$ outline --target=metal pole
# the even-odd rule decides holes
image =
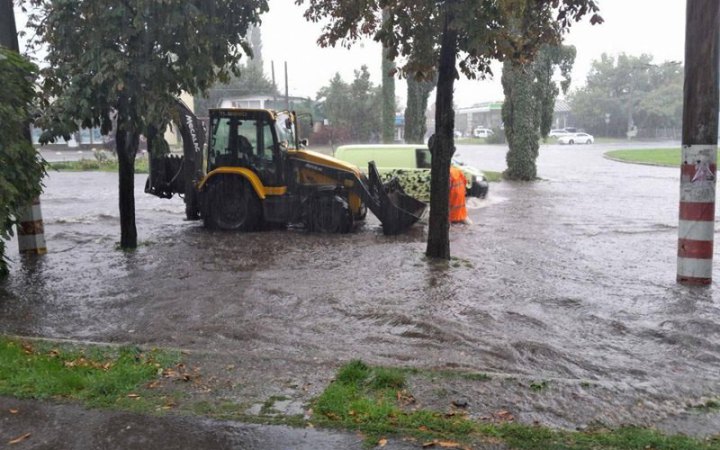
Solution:
[[[712,267],[715,209],[716,173],[718,132],[719,74],[720,3],[716,0],[687,0],[685,56],[685,68],[681,171],[678,244],[677,282],[690,285],[709,285],[712,280]]]
[[[274,61],[271,61],[271,70],[273,89],[273,109],[277,109],[277,98],[276,94],[278,91],[276,83],[274,64]]]
[[[289,101],[288,77],[287,63],[288,62],[284,62],[285,76],[285,101],[286,105],[285,106],[288,111],[290,110]]]

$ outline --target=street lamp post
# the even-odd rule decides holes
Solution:
[[[605,116],[606,132],[605,134],[607,138],[609,135],[609,131],[610,113],[606,113]]]

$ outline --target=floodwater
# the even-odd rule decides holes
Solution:
[[[470,371],[491,374],[493,382],[458,388],[454,393],[470,396],[478,415],[502,409],[511,410],[518,420],[573,428],[594,423],[613,425],[634,423],[700,435],[715,434],[720,430],[720,414],[691,407],[720,398],[720,270],[714,269],[714,284],[706,289],[675,284],[679,169],[623,164],[602,158],[608,149],[628,147],[596,144],[591,146],[542,146],[538,162],[541,181],[533,183],[492,183],[488,200],[470,200],[471,225],[451,227],[452,262],[446,264],[425,260],[426,225],[420,224],[402,236],[385,237],[374,218],[349,235],[317,235],[294,229],[243,234],[206,231],[199,222],[185,222],[181,200],[162,200],[142,194],[145,176],[136,177],[137,224],[141,246],[133,253],[118,251],[117,175],[102,173],[51,173],[42,200],[49,254],[37,260],[19,258],[14,241],[8,244],[14,262],[10,279],[0,286],[0,329],[3,333],[108,342],[129,342],[235,355],[239,361],[252,361],[259,376],[282,378],[285,372],[329,369],[356,358],[383,365]],[[497,146],[460,146],[457,152],[465,162],[486,170],[504,170],[504,148]],[[517,385],[533,380],[547,382],[549,389],[541,394]],[[650,147],[678,145],[653,143]]]

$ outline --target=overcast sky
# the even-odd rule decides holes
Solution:
[[[290,95],[315,98],[317,91],[329,81],[337,71],[347,81],[353,80],[353,71],[364,64],[368,66],[374,82],[380,84],[381,46],[370,39],[357,43],[349,50],[341,48],[319,48],[316,43],[321,31],[321,25],[307,22],[302,16],[304,8],[295,5],[294,0],[269,0],[270,12],[262,17],[263,58],[269,78],[272,60],[275,64],[275,74],[278,87],[284,92],[284,62],[288,64]],[[687,0],[598,0],[601,14],[606,21],[601,25],[591,26],[587,21],[574,25],[565,41],[576,46],[578,53],[573,73],[573,88],[582,85],[593,60],[598,58],[603,52],[614,55],[624,52],[631,55],[652,54],[656,63],[672,60],[682,62],[684,57],[685,8]],[[496,74],[495,79],[482,81],[462,79],[456,83],[455,104],[463,108],[480,102],[502,100],[503,96],[500,80],[500,66],[496,64],[494,70]],[[396,85],[396,94],[404,104],[406,85],[400,80]],[[18,28],[23,28],[24,22],[22,15],[17,14]]]
[[[578,54],[573,75],[573,86],[584,84],[585,78],[593,60],[598,58],[603,52],[614,55],[624,52],[631,55],[652,54],[656,63],[670,60],[684,61],[685,0],[597,0],[605,23],[598,26],[591,26],[587,20],[573,27],[567,37],[566,42],[576,46]],[[271,59],[275,61],[276,80],[280,89],[284,90],[283,63],[288,62],[290,94],[314,98],[319,88],[326,85],[337,71],[347,81],[352,80],[354,71],[363,64],[367,64],[376,84],[380,82],[381,51],[379,44],[368,40],[348,50],[339,48],[321,49],[315,43],[321,31],[320,25],[306,22],[302,17],[303,8],[294,5],[293,0],[270,0],[270,12],[263,16],[262,34],[263,42],[263,57],[269,75]],[[503,96],[498,65],[495,79],[487,81],[462,80],[456,84],[455,103],[462,108],[479,102],[501,100]],[[401,81],[396,88],[396,93],[404,102],[406,86]]]

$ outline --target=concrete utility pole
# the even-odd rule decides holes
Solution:
[[[709,285],[712,280],[712,268],[717,164],[719,81],[720,2],[716,0],[687,0],[685,55],[685,69],[680,196],[677,278],[678,283],[694,285]]]
[[[33,199],[32,204],[20,211],[18,218],[19,222],[17,229],[19,248],[20,253],[27,254],[43,254],[47,252],[44,235],[44,229],[40,204],[40,198]],[[19,47],[12,0],[0,0],[0,45],[19,53]],[[25,125],[24,134],[27,140],[32,142],[29,125]]]

